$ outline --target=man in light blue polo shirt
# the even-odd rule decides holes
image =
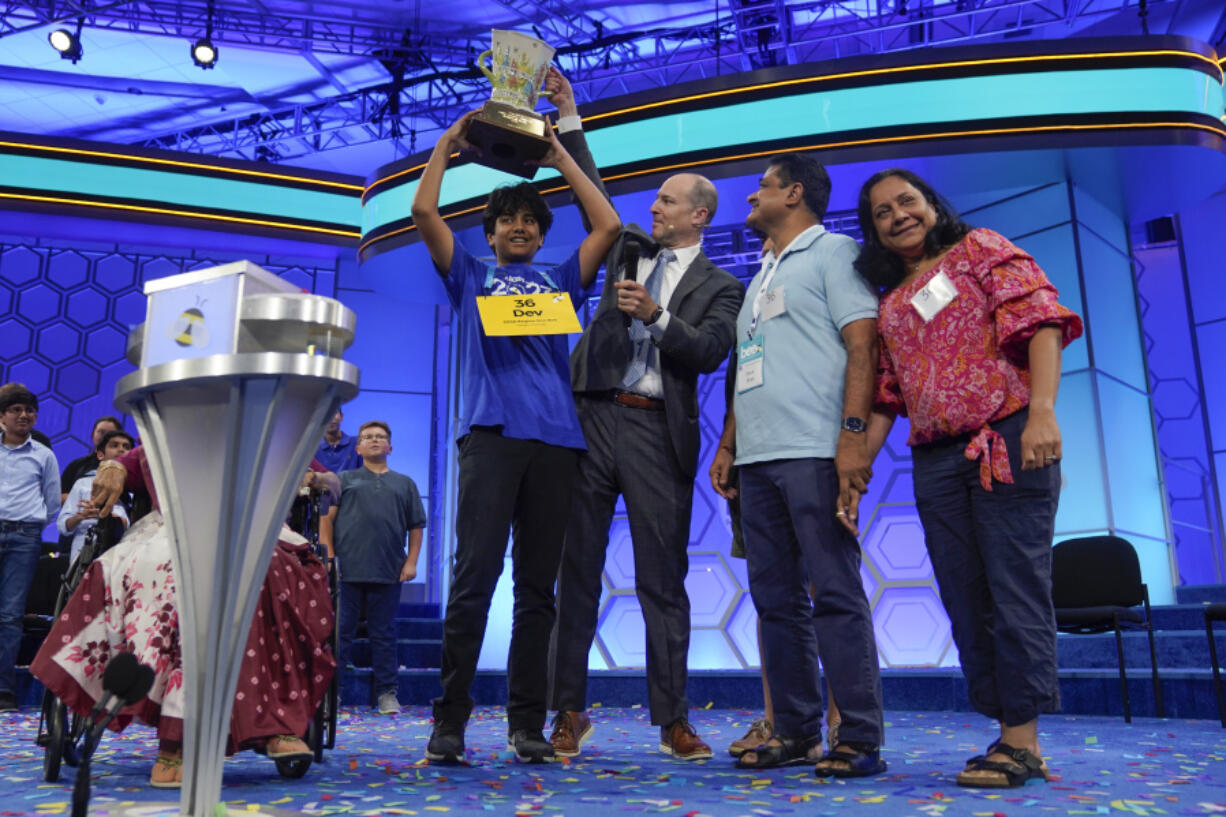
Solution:
[[[740,766],[759,769],[815,761],[818,776],[859,777],[885,771],[879,752],[883,734],[881,686],[870,609],[861,585],[859,542],[837,519],[840,482],[865,488],[871,469],[864,435],[877,362],[876,297],[852,266],[859,248],[851,238],[826,232],[822,224],[831,186],[825,169],[812,158],[787,153],[772,159],[750,201],[747,225],[769,236],[774,248],[751,283],[738,318],[735,392],[711,474],[713,488],[727,498],[738,490],[727,480],[730,467],[737,464],[750,589],[761,623],[762,658],[774,702],[775,736],[737,760]],[[827,681],[843,715],[837,744],[820,760],[822,703],[818,683],[818,635]],[[810,581],[815,586],[812,605],[807,592]]]
[[[0,420],[4,427],[0,452],[0,712],[17,709],[15,663],[27,597],[40,555],[41,531],[57,514],[60,506],[59,469],[55,454],[48,448],[32,439],[32,433],[38,410],[37,397],[23,386],[11,384],[0,390]]]

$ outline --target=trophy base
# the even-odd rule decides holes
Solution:
[[[538,170],[536,163],[548,152],[551,142],[546,133],[547,124],[543,116],[489,100],[469,124],[465,138],[481,152],[473,159],[479,164],[528,179],[533,178]]]

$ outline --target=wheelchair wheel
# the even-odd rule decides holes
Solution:
[[[69,741],[68,728],[69,730],[67,706],[61,701],[46,693],[51,701],[44,701],[46,724],[46,742],[44,748],[43,777],[46,782],[55,782],[59,780],[61,765],[64,758],[66,745]]]

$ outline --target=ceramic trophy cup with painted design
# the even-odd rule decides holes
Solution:
[[[549,151],[550,143],[546,130],[549,126],[544,117],[534,112],[537,100],[543,96],[542,87],[555,49],[539,39],[513,31],[494,29],[492,33],[492,48],[478,56],[477,65],[494,86],[491,98],[470,122],[466,138],[480,152],[475,160],[480,164],[526,178],[532,178],[538,169],[536,163]],[[486,57],[490,58],[490,68],[485,65]]]

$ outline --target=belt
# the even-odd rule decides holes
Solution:
[[[666,408],[663,400],[620,390],[615,390],[609,393],[612,401],[621,405],[653,411],[662,411]]]
[[[36,521],[32,521],[0,520],[0,531],[16,530],[20,530],[30,526],[40,529],[45,526]]]

